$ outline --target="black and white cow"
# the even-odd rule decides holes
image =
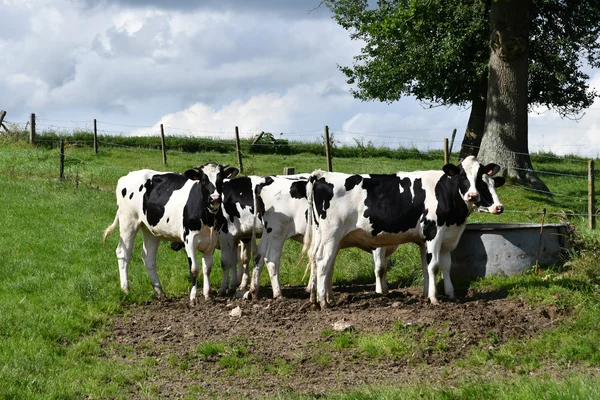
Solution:
[[[118,180],[116,191],[118,209],[113,223],[104,232],[104,243],[111,232],[120,224],[120,238],[116,251],[120,274],[121,288],[127,293],[129,289],[127,272],[137,232],[142,229],[144,240],[142,257],[156,293],[160,298],[165,296],[156,271],[156,254],[160,240],[183,242],[186,251],[192,279],[192,288],[190,294],[190,305],[195,303],[197,287],[198,265],[196,258],[196,249],[204,252],[202,261],[204,278],[203,285],[203,292],[205,299],[210,297],[210,283],[209,279],[214,249],[217,243],[217,232],[219,223],[217,215],[222,202],[221,195],[224,178],[234,177],[239,171],[235,168],[209,163],[181,174],[148,170],[141,170],[132,172]]]
[[[323,309],[333,300],[332,281],[334,261],[343,241],[349,240],[373,247],[396,245],[411,242],[420,245],[422,266],[425,278],[423,294],[434,304],[438,303],[435,285],[435,273],[441,267],[446,295],[454,299],[454,289],[450,279],[451,252],[457,245],[466,225],[467,217],[475,210],[499,214],[505,210],[494,189],[504,184],[504,177],[491,178],[500,168],[494,164],[482,165],[471,155],[464,160],[460,166],[448,164],[443,167],[443,171],[430,171],[400,172],[389,175],[354,175],[314,171],[306,188],[309,205],[308,225],[303,251],[308,253],[312,269],[312,284],[311,301],[318,301]]]
[[[249,176],[226,180],[223,185],[223,203],[220,212],[224,215],[225,222],[221,228],[219,235],[219,247],[221,251],[221,260],[223,271],[223,278],[220,290],[221,296],[228,291],[235,292],[239,285],[239,290],[245,290],[248,279],[248,264],[252,249],[256,248],[255,241],[251,240],[255,216],[254,195],[256,185],[263,180],[261,176]],[[262,224],[258,223],[256,227],[258,237],[262,232]]]
[[[219,293],[221,295],[238,290],[245,290],[248,282],[248,267],[251,254],[256,252],[256,238],[261,238],[263,230],[262,218],[260,215],[255,221],[255,190],[258,184],[263,183],[265,178],[257,176],[249,176],[232,179],[227,179],[223,182],[222,205],[219,214],[223,216],[224,222],[220,228],[217,248],[221,250],[221,262],[223,270],[223,277]],[[303,179],[305,185],[310,174],[298,174],[296,175],[286,175],[283,179],[289,183]],[[177,251],[184,246],[179,243],[173,243],[171,247]]]
[[[255,258],[255,265],[253,270],[250,290],[249,294],[256,299],[259,291],[259,281],[262,268],[266,264],[270,276],[274,299],[281,296],[281,290],[279,282],[279,274],[280,260],[285,240],[290,239],[303,243],[307,225],[308,206],[307,193],[307,179],[292,179],[282,176],[277,177],[265,177],[262,183],[258,184],[256,190],[256,207],[259,211],[258,215],[262,220],[262,235]],[[356,247],[373,254],[376,277],[376,292],[381,293],[387,293],[388,289],[385,277],[385,272],[387,265],[386,258],[394,252],[397,246],[390,246],[386,248],[374,248],[361,241],[355,241],[351,236],[341,241],[340,248]]]

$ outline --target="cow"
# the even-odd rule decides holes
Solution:
[[[256,253],[256,237],[261,237],[263,230],[262,220],[260,216],[255,220],[255,189],[259,183],[264,182],[264,178],[259,176],[249,176],[232,179],[227,179],[223,182],[222,201],[220,212],[224,221],[219,232],[217,248],[221,250],[221,262],[223,270],[223,277],[219,294],[235,293],[236,289],[246,290],[248,279],[248,265],[252,253]],[[294,182],[304,178],[304,185],[310,174],[299,174],[295,175],[286,175],[281,178],[288,182]],[[177,251],[184,246],[179,243],[172,243],[171,248]],[[236,272],[238,262],[239,266]]]
[[[260,176],[248,176],[227,180],[223,183],[223,202],[220,212],[223,216],[225,221],[219,233],[219,247],[221,251],[221,262],[223,270],[223,277],[219,294],[224,295],[228,291],[235,292],[239,285],[239,290],[245,290],[248,279],[248,261],[251,256],[252,249],[256,247],[254,240],[250,241],[255,223],[254,189],[258,183],[263,180]],[[262,230],[262,225],[258,223],[256,229],[259,237]],[[240,268],[236,270],[239,261]]]
[[[160,240],[183,242],[186,251],[191,274],[192,286],[190,293],[190,305],[194,305],[196,300],[198,265],[196,257],[196,249],[203,252],[202,262],[204,279],[203,284],[203,293],[206,300],[210,297],[210,283],[209,279],[213,254],[217,241],[217,231],[223,220],[219,221],[218,214],[222,202],[221,195],[224,178],[233,178],[238,172],[237,168],[219,165],[212,162],[189,170],[182,174],[155,171],[146,169],[131,172],[118,180],[116,194],[118,207],[114,221],[104,232],[104,244],[112,231],[120,224],[120,237],[116,252],[119,267],[121,288],[125,292],[129,292],[129,286],[127,273],[136,235],[141,229],[144,240],[142,257],[157,296],[161,298],[166,298],[156,271],[156,255]]]
[[[256,186],[255,207],[258,211],[257,218],[262,220],[261,228],[262,234],[254,260],[255,264],[252,274],[250,290],[246,297],[258,298],[259,290],[259,281],[262,268],[266,264],[270,276],[273,294],[273,298],[278,298],[282,295],[279,280],[279,269],[281,255],[285,240],[290,238],[303,244],[307,224],[307,219],[309,204],[307,198],[307,179],[292,179],[282,176],[278,177],[266,177]],[[395,251],[396,246],[390,246],[386,248],[374,248],[363,242],[347,238],[341,244],[341,248],[356,247],[373,254],[376,279],[376,292],[384,294],[388,292],[387,283],[385,279],[385,272],[387,265],[386,258]]]
[[[306,189],[309,204],[307,233],[304,240],[303,253],[308,253],[311,270],[311,301],[325,309],[333,299],[332,281],[334,260],[342,244],[346,239],[374,247],[396,245],[411,242],[419,245],[424,279],[423,295],[433,304],[438,304],[435,285],[435,275],[441,267],[444,283],[445,293],[451,299],[455,298],[453,286],[450,279],[451,252],[456,247],[465,227],[468,216],[474,211],[482,211],[500,215],[505,210],[495,190],[504,184],[504,177],[491,177],[500,170],[496,164],[481,165],[473,156],[469,156],[458,166],[447,164],[439,171],[400,172],[388,175],[327,173],[319,170],[312,173]]]

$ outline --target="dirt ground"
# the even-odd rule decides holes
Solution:
[[[143,397],[180,398],[187,394],[193,397],[242,398],[269,397],[289,393],[317,395],[333,391],[347,391],[366,385],[390,385],[422,379],[428,375],[451,374],[454,361],[465,357],[474,346],[486,348],[499,345],[511,338],[525,338],[555,326],[555,311],[547,308],[533,308],[518,300],[509,300],[503,292],[467,293],[457,302],[443,301],[436,307],[422,299],[418,289],[393,289],[388,296],[375,295],[373,286],[334,287],[337,303],[325,312],[313,309],[302,287],[283,288],[284,300],[270,300],[270,290],[261,291],[262,298],[255,302],[234,298],[217,297],[208,301],[200,300],[196,307],[190,309],[185,298],[129,306],[125,313],[114,320],[112,331],[105,341],[106,356],[150,366],[147,382],[135,385],[134,392]],[[346,335],[351,338],[387,332],[397,338],[399,344],[416,343],[409,352],[370,354],[367,347],[335,340],[340,334],[333,331],[333,324],[341,321],[351,325]],[[220,352],[211,353],[202,345],[208,342],[225,345]],[[242,316],[231,316],[231,311],[239,305]]]

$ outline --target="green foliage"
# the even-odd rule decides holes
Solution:
[[[449,105],[465,105],[478,96],[485,98],[488,74],[490,18],[491,1],[435,0],[424,2],[419,0],[381,1],[377,7],[365,0],[326,0],[337,22],[350,32],[351,38],[365,42],[360,55],[356,56],[353,65],[340,67],[350,84],[355,84],[354,96],[363,100],[397,101],[403,95],[412,95],[427,103]],[[563,115],[576,115],[593,103],[597,91],[589,90],[589,76],[581,70],[583,58],[591,67],[600,67],[600,11],[595,0],[581,0],[569,3],[557,0],[534,0],[531,15],[531,27],[529,37],[529,73],[528,98],[531,105],[540,105],[553,108]]]
[[[413,399],[434,400],[478,400],[482,399],[499,400],[518,400],[541,399],[555,400],[570,399],[595,399],[600,397],[600,388],[597,383],[597,378],[593,376],[583,377],[574,375],[560,381],[548,376],[525,376],[517,378],[500,378],[492,380],[482,377],[463,381],[456,385],[449,385],[442,380],[412,385],[399,385],[395,387],[383,388],[366,387],[352,392],[328,396],[310,396],[306,395],[286,396],[286,399],[306,400],[312,399],[361,400],[409,400]]]
[[[226,351],[226,344],[219,342],[207,341],[202,343],[198,346],[193,354],[195,355],[197,354],[203,356],[204,358],[208,358],[212,356],[218,356]]]
[[[273,363],[269,364],[265,367],[266,371],[274,375],[287,376],[291,376],[293,372],[294,367],[288,361],[284,360],[286,359],[276,358]]]

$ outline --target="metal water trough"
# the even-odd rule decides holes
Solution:
[[[525,272],[535,266],[539,247],[539,265],[551,265],[564,259],[564,255],[569,246],[568,237],[568,226],[561,224],[544,224],[540,245],[540,224],[468,224],[456,249],[451,253],[452,261],[451,276],[459,278],[472,278],[493,275],[512,275]]]

